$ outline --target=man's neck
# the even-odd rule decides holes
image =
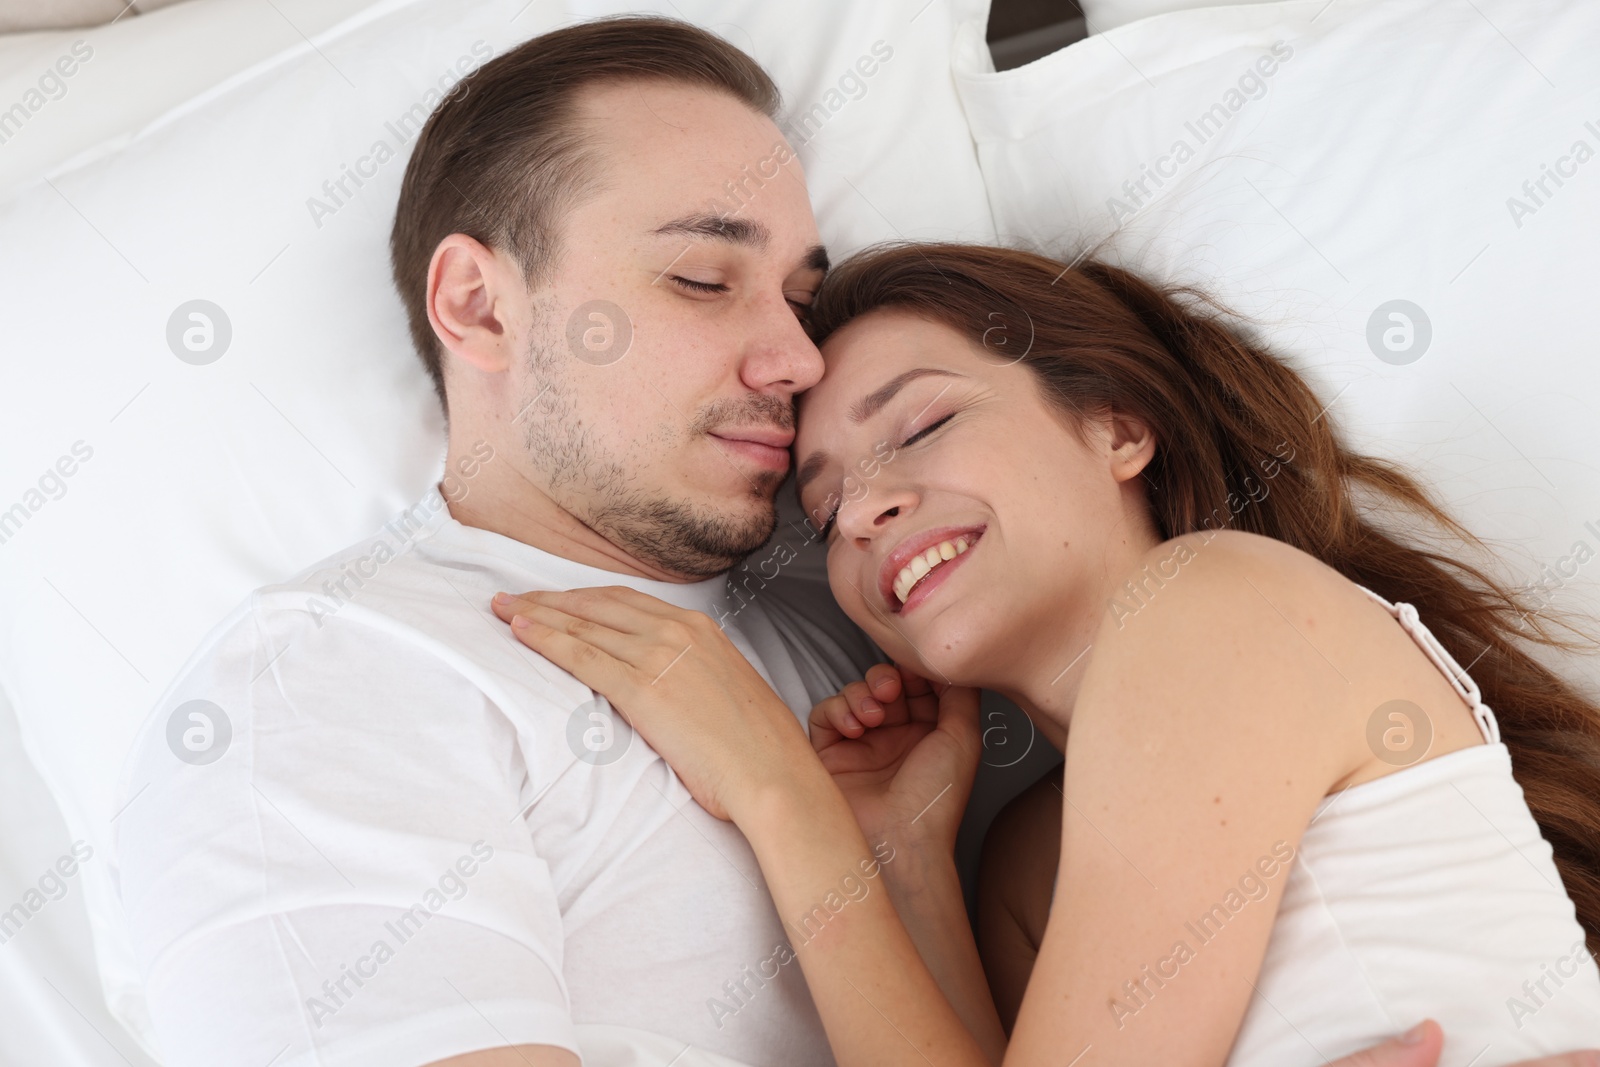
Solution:
[[[611,572],[665,582],[688,584],[702,579],[669,572],[638,559],[571,514],[517,472],[491,463],[483,466],[471,481],[447,477],[439,487],[452,517],[464,525],[488,530],[573,562]]]

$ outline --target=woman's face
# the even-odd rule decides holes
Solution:
[[[830,586],[841,607],[895,660],[933,679],[1013,691],[1059,659],[1062,669],[1082,650],[1110,596],[1110,580],[1156,539],[1137,475],[1154,448],[1141,423],[1108,417],[1088,421],[1081,441],[1061,411],[1045,399],[1027,367],[998,357],[949,327],[887,308],[860,317],[834,333],[822,347],[826,368],[822,382],[801,397],[796,452],[801,503],[814,526],[826,530]]]

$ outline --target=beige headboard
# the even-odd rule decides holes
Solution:
[[[113,20],[168,6],[180,0],[137,0],[131,4],[123,0],[0,0],[0,33],[70,28],[105,24]]]

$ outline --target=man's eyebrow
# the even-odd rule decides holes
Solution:
[[[956,372],[934,368],[916,368],[899,375],[851,407],[848,415],[852,422],[860,423],[876,414],[906,385],[913,381],[927,376],[966,377]],[[801,493],[807,484],[818,476],[829,462],[829,455],[823,450],[814,450],[798,467],[795,479],[795,490],[797,495]]]
[[[899,375],[852,406],[848,415],[852,422],[861,423],[879,412],[907,384],[923,377],[935,375],[953,377],[965,377],[955,372],[927,367],[910,370]]]
[[[763,223],[730,215],[721,215],[714,213],[698,213],[671,220],[650,231],[653,236],[679,236],[720,241],[765,250],[771,240],[771,232]],[[826,273],[831,265],[826,249],[821,245],[815,245],[806,250],[801,263],[801,268]]]
[[[772,236],[766,226],[759,222],[730,215],[720,215],[713,213],[699,213],[668,221],[650,232],[654,235],[672,235],[717,240],[764,250],[770,242]]]

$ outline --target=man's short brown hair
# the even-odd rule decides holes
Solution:
[[[683,22],[659,17],[625,16],[580,23],[534,38],[479,68],[438,105],[420,135],[403,178],[390,244],[393,278],[407,312],[412,338],[448,417],[440,347],[426,312],[426,278],[432,255],[442,239],[459,232],[513,256],[530,286],[555,262],[559,219],[595,180],[593,163],[584,134],[573,119],[579,90],[600,82],[658,79],[723,91],[768,117],[777,117],[781,96],[768,74],[750,57],[718,36]]]

